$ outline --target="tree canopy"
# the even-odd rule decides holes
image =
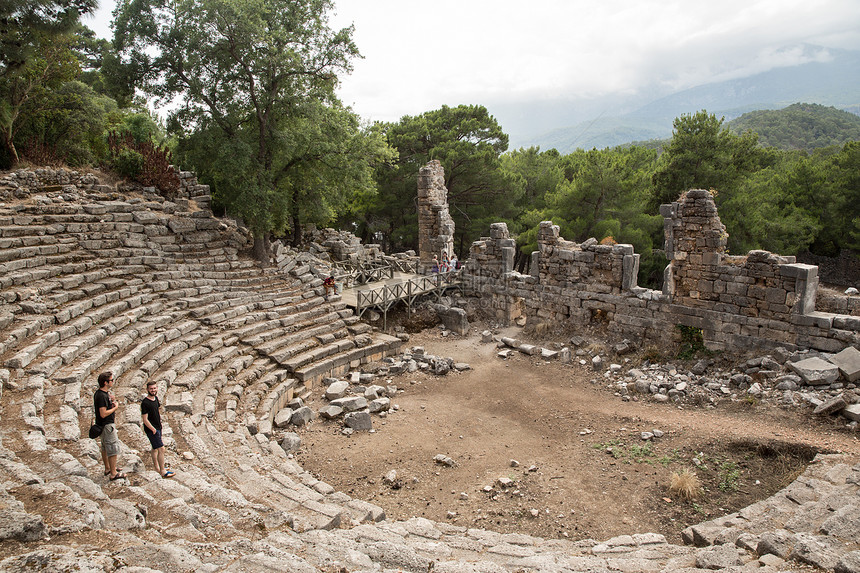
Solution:
[[[655,205],[672,202],[685,190],[693,188],[709,189],[719,191],[729,191],[744,177],[758,168],[764,158],[757,145],[757,136],[752,132],[746,132],[740,136],[732,134],[723,124],[724,120],[703,110],[691,115],[683,115],[674,121],[673,137],[662,153],[652,180],[654,192]]]
[[[115,11],[115,43],[126,65],[137,73],[139,85],[159,101],[179,104],[167,122],[170,129],[187,139],[184,149],[194,168],[210,176],[217,199],[244,218],[254,234],[256,252],[263,258],[268,232],[292,228],[294,241],[300,238],[301,223],[311,219],[302,216],[346,193],[369,185],[371,164],[386,157],[386,150],[379,137],[365,136],[352,112],[341,106],[334,94],[338,74],[348,72],[358,52],[352,38],[352,27],[335,31],[328,27],[328,13],[334,5],[330,0],[250,0],[242,3],[229,0],[126,0]],[[210,149],[220,161],[205,160],[204,149]],[[354,154],[350,161],[341,161],[346,154]]]
[[[47,38],[68,34],[79,26],[81,16],[94,10],[98,4],[97,0],[0,0],[0,77],[16,73],[28,64],[41,50]]]
[[[0,0],[0,135],[3,145],[0,155],[0,166],[11,166],[19,162],[19,154],[15,144],[16,137],[27,115],[40,113],[56,106],[56,101],[49,103],[52,98],[52,90],[75,78],[80,70],[80,64],[72,50],[74,35],[80,27],[80,16],[93,10],[97,4],[96,0]]]
[[[392,245],[401,248],[415,248],[417,241],[417,215],[416,194],[418,169],[432,159],[438,159],[444,167],[450,212],[455,221],[457,250],[462,251],[497,217],[504,217],[509,206],[504,198],[510,199],[510,185],[505,181],[506,175],[500,167],[500,156],[507,149],[508,137],[483,105],[461,105],[456,107],[444,106],[417,116],[405,116],[398,122],[381,125],[389,146],[397,150],[397,160],[393,165],[382,167],[376,172],[379,185],[379,196],[364,203],[365,211],[359,220],[366,234],[381,232]]]

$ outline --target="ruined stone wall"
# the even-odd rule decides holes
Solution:
[[[382,250],[379,244],[362,244],[361,239],[348,231],[340,231],[330,228],[313,230],[311,244],[309,250],[316,255],[327,255],[333,261],[347,261],[356,262],[376,259],[382,256]]]
[[[188,199],[192,200],[202,209],[211,209],[211,194],[209,185],[200,184],[195,173],[188,171],[182,171],[177,169],[180,181],[180,188],[177,194],[177,199]]]
[[[540,224],[538,250],[533,255],[531,276],[512,271],[514,243],[503,224],[493,224],[490,236],[473,243],[464,277],[500,320],[510,321],[523,315],[528,319],[576,328],[597,321],[606,324],[611,334],[643,342],[670,343],[679,325],[701,328],[707,345],[712,349],[776,347],[809,348],[835,352],[849,345],[860,346],[860,318],[816,311],[817,267],[795,263],[794,257],[784,257],[763,251],[752,251],[746,257],[727,256],[724,251],[727,236],[709,192],[691,189],[674,204],[661,206],[666,234],[666,250],[669,262],[662,292],[636,286],[639,258],[630,245],[600,245],[593,238],[581,244],[561,239],[558,227],[547,221]]]
[[[439,160],[433,160],[419,170],[418,179],[418,198],[419,254],[421,267],[425,272],[431,268],[434,255],[441,258],[441,251],[447,252],[450,256],[453,252],[453,239],[455,227],[454,222],[449,213],[447,199],[447,189],[444,182],[444,171]]]

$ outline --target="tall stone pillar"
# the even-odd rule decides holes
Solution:
[[[419,230],[418,237],[420,264],[419,272],[428,273],[432,267],[434,255],[441,260],[441,254],[444,250],[450,257],[453,253],[453,239],[455,224],[449,213],[447,198],[447,189],[444,183],[444,170],[439,160],[432,160],[419,170],[417,185],[418,197],[418,220]]]

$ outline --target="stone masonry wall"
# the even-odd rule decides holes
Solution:
[[[431,268],[433,256],[441,257],[442,251],[448,252],[449,257],[453,252],[453,239],[455,227],[454,222],[449,213],[447,199],[447,189],[444,182],[444,171],[441,164],[438,160],[433,160],[419,170],[417,187],[418,191],[418,218],[419,234],[418,238],[420,263],[422,270],[427,271]]]
[[[382,256],[383,252],[379,244],[362,244],[361,239],[348,231],[341,231],[330,228],[326,228],[313,231],[311,244],[309,249],[311,253],[319,255],[327,254],[332,261],[348,261],[355,262],[376,259]]]
[[[668,259],[663,292],[636,286],[639,258],[631,245],[601,245],[593,238],[580,244],[560,238],[558,227],[547,221],[540,224],[537,250],[533,255],[531,276],[512,271],[515,245],[503,223],[492,224],[490,236],[473,243],[463,276],[500,320],[510,321],[523,315],[530,320],[575,327],[597,322],[605,323],[612,334],[643,342],[670,343],[678,324],[702,329],[706,344],[711,349],[787,347],[837,351],[849,345],[860,347],[860,317],[819,312],[814,309],[818,280],[816,266],[795,263],[794,257],[784,257],[764,251],[751,251],[746,257],[728,256],[724,251],[727,236],[709,191],[690,190],[674,203],[662,206]]]

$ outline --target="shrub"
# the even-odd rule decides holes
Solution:
[[[702,491],[702,485],[696,473],[689,469],[685,469],[680,472],[673,472],[670,479],[669,492],[674,495],[688,501],[698,498]]]
[[[140,153],[132,149],[127,148],[123,148],[114,154],[112,163],[115,171],[123,177],[135,180],[139,177],[143,169],[144,163],[144,158]]]
[[[156,146],[150,141],[136,141],[130,133],[120,134],[112,131],[107,138],[113,167],[122,175],[131,179],[147,187],[156,187],[163,194],[170,196],[174,195],[179,189],[180,183],[179,177],[171,165],[171,158],[170,151],[165,147]]]
[[[681,339],[677,355],[678,359],[688,360],[693,358],[699,353],[707,350],[704,344],[704,338],[702,329],[690,326],[680,325],[675,325],[680,333]]]

